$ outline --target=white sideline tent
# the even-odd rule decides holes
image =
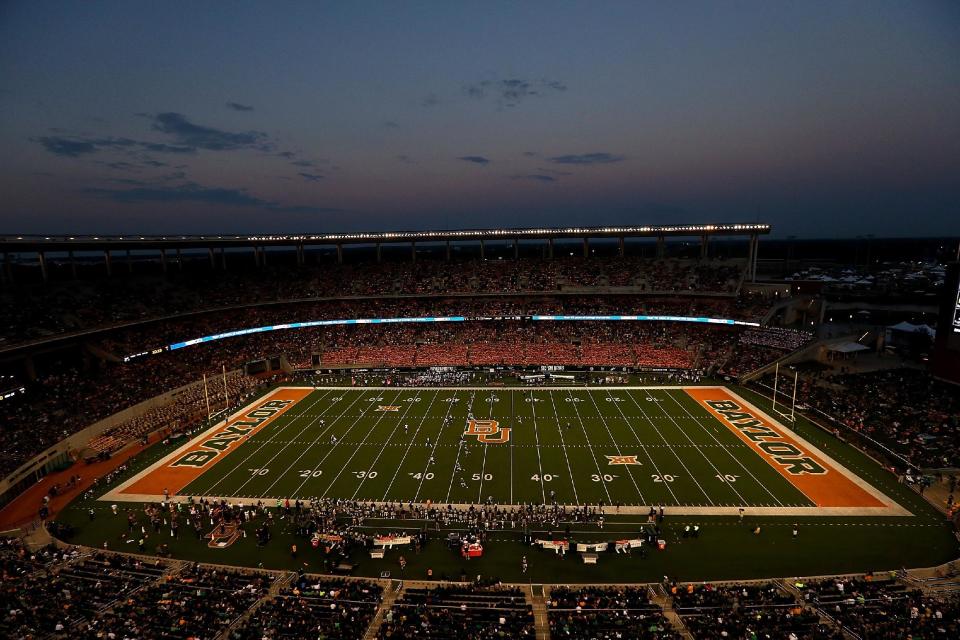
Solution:
[[[871,351],[869,347],[863,345],[857,342],[849,341],[825,346],[827,360],[841,360],[854,358],[857,354],[862,352]]]
[[[931,336],[935,336],[936,330],[928,325],[922,324],[913,324],[906,321],[901,322],[887,327],[887,332],[918,333],[924,333]]]

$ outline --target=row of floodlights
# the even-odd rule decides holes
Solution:
[[[652,226],[634,227],[579,227],[557,228],[505,229],[445,231],[393,232],[331,234],[308,236],[251,236],[246,239],[254,241],[317,240],[369,240],[403,238],[423,239],[457,237],[466,237],[539,236],[549,234],[610,234],[698,232],[729,231],[763,231],[771,229],[769,224],[730,224],[723,225]]]
[[[535,228],[513,229],[487,229],[448,231],[381,232],[311,235],[224,236],[125,236],[83,236],[80,240],[111,241],[138,240],[142,241],[169,240],[194,240],[227,239],[252,241],[365,240],[408,238],[466,237],[539,236],[549,234],[609,234],[703,232],[726,231],[765,231],[771,229],[769,224],[745,223],[743,224],[723,224],[667,226]],[[46,235],[45,241],[61,240]],[[76,241],[77,237],[71,236],[64,239],[68,241]],[[21,241],[29,238],[17,235],[16,240]]]

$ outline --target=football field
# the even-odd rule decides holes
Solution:
[[[174,500],[200,496],[248,502],[259,500],[330,498],[368,501],[465,505],[487,502],[501,504],[619,505],[628,513],[645,513],[651,506],[663,506],[673,513],[736,514],[742,508],[752,515],[906,515],[904,508],[726,387],[610,387],[583,388],[321,388],[279,387],[103,496],[104,500],[159,500],[166,491]]]

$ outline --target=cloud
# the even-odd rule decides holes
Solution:
[[[196,148],[192,146],[177,146],[160,143],[141,142],[137,143],[146,150],[161,153],[190,154],[195,153]]]
[[[246,149],[271,150],[271,146],[265,133],[257,131],[233,132],[192,123],[182,114],[174,112],[157,113],[153,118],[153,130],[170,136],[180,145],[201,149],[219,151]]]
[[[281,151],[283,152],[279,152],[275,155],[282,158],[291,159],[296,157],[296,153],[295,153],[291,151]]]
[[[508,79],[486,80],[464,85],[464,93],[470,98],[481,100],[492,97],[496,100],[499,106],[514,107],[524,100],[534,97],[541,97],[566,91],[567,85],[560,81],[545,79],[536,79],[532,80],[517,78],[506,78]]]
[[[235,111],[246,112],[254,111],[254,107],[234,102],[227,102],[226,107]]]
[[[400,124],[395,121],[389,120],[383,123],[384,128],[395,129],[400,128]]]
[[[415,162],[411,156],[404,154],[400,154],[394,157],[401,162],[411,164]]]
[[[575,154],[565,155],[548,158],[550,162],[561,164],[583,165],[604,164],[616,163],[624,160],[623,156],[614,155],[609,153],[588,153],[586,154]]]
[[[526,151],[521,154],[525,157],[538,157],[540,154],[538,152],[532,151]]]
[[[308,160],[297,160],[290,163],[291,165],[299,167],[315,167],[315,162]]]
[[[307,206],[301,205],[287,206],[276,202],[265,200],[250,194],[245,189],[233,189],[217,187],[208,187],[192,182],[188,182],[177,185],[157,184],[124,189],[87,188],[84,193],[125,204],[152,203],[180,203],[189,202],[240,207],[255,207],[270,211],[284,213],[327,213],[344,211],[338,208]]]
[[[430,93],[425,97],[421,103],[422,106],[427,107],[433,107],[439,104],[440,100],[438,96],[434,93]]]
[[[139,166],[128,162],[119,161],[115,162],[104,163],[107,167],[112,169],[119,170],[136,170]]]
[[[491,162],[488,158],[481,156],[464,156],[456,158],[463,161],[481,165],[486,165]]]
[[[299,172],[298,175],[308,181],[313,182],[318,182],[325,177],[322,175],[303,172]]]
[[[525,174],[523,175],[517,175],[511,176],[511,179],[516,180],[525,180],[543,182],[547,183],[550,182],[555,182],[557,179],[549,175],[541,174]]]
[[[49,152],[59,156],[75,158],[105,150],[138,149],[160,153],[190,154],[196,152],[193,147],[171,145],[160,143],[146,142],[120,137],[51,136],[34,137],[30,140],[40,144]]]
[[[43,146],[48,152],[64,157],[78,157],[98,151],[97,145],[89,141],[72,139],[56,136],[43,136],[41,137],[31,138],[31,141],[37,142]]]

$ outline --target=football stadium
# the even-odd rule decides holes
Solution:
[[[750,3],[730,7],[707,3],[288,3],[190,4],[8,2],[0,13],[0,143],[0,437],[0,637],[16,640],[499,640],[930,640],[960,638],[960,203],[956,11],[941,3]]]

